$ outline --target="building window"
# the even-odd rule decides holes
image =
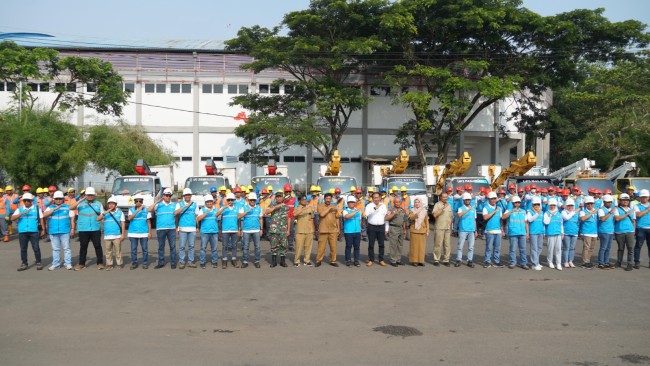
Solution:
[[[170,92],[173,93],[180,93],[180,88],[181,84],[172,83],[171,85],[170,83]]]
[[[238,86],[236,85],[228,85],[228,94],[237,94],[238,88]]]
[[[192,161],[192,157],[191,156],[189,157],[181,157],[181,161]]]
[[[213,157],[213,161],[223,161],[223,157],[221,156],[215,156],[217,157]]]
[[[260,84],[258,93],[261,94],[268,94],[269,92],[269,85],[267,84]]]
[[[135,84],[133,83],[124,83],[123,85],[123,89],[132,93],[136,92],[135,91]]]
[[[218,94],[223,94],[223,84],[214,84],[212,85],[213,89],[213,93]]]
[[[350,162],[350,158],[348,157],[341,157],[340,162],[343,163],[348,163]]]
[[[284,93],[287,94],[292,94],[294,91],[294,86],[292,85],[284,85]]]
[[[174,160],[177,161],[181,161],[181,157],[174,157]]]
[[[313,160],[314,163],[324,163],[325,161],[326,160],[322,157],[314,157]]]
[[[390,96],[391,88],[389,87],[381,87],[373,86],[375,87],[371,87],[370,92],[371,95],[374,96]]]
[[[181,87],[181,92],[184,93],[191,93],[191,84],[182,84]]]
[[[5,84],[4,82],[0,82],[0,91],[5,91]]]
[[[273,94],[279,94],[280,88],[280,86],[276,84],[270,86],[270,93]]]
[[[166,93],[166,84],[165,84],[159,83],[161,84],[156,84],[156,93]]]
[[[154,93],[155,91],[155,84],[145,84],[145,93]]]
[[[96,85],[93,83],[88,83],[86,86],[87,92],[91,93],[95,93],[96,91]]]
[[[202,93],[212,93],[212,84],[202,84]]]
[[[359,157],[355,158],[350,158],[350,162],[353,163],[359,163],[361,162],[361,158]]]
[[[40,83],[39,86],[39,90],[42,92],[48,92],[50,88],[50,84],[48,83]]]
[[[16,90],[16,83],[12,82],[7,82],[6,87],[6,91],[8,91],[12,92]]]
[[[38,92],[38,84],[34,83],[27,83],[26,85],[28,86],[30,91],[34,92]]]
[[[77,88],[77,87],[76,83],[67,83],[66,86],[66,91],[71,92],[76,92]]]
[[[202,161],[204,161],[208,159],[212,159],[211,158],[210,156],[203,156],[199,159]]]
[[[239,94],[248,94],[248,85],[244,84],[240,84],[238,87],[239,91]]]

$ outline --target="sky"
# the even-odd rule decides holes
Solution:
[[[238,29],[255,25],[272,27],[280,23],[284,14],[288,12],[307,8],[310,0],[245,0],[227,1],[221,0],[183,1],[159,0],[153,1],[131,0],[61,0],[56,2],[49,0],[11,0],[4,3],[0,15],[0,32],[34,32],[63,36],[108,38],[114,40],[169,40],[174,39],[211,40],[227,40],[235,37]],[[524,6],[542,15],[551,15],[579,8],[605,8],[605,16],[614,21],[636,19],[650,25],[650,0],[524,0]]]

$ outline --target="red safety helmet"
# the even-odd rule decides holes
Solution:
[[[501,189],[498,191],[498,194],[506,194],[505,190]]]
[[[463,189],[463,187],[461,186],[457,186],[456,189],[456,191],[462,191]]]
[[[355,193],[362,194],[362,190],[359,188],[358,187],[355,191]]]
[[[605,189],[604,192],[604,194],[610,194],[613,192],[609,189]]]
[[[539,191],[541,191],[541,193],[548,193],[548,189],[547,188],[543,188]]]
[[[341,189],[339,188],[335,188],[335,193],[341,193]]]
[[[602,196],[602,191],[598,189],[595,189],[594,192],[596,194],[601,194]]]
[[[518,192],[520,193],[524,192],[524,188],[520,188],[522,187],[518,188]]]
[[[525,191],[528,192],[531,190],[531,187],[527,185],[526,187],[525,185]]]
[[[240,187],[238,186],[237,186],[232,190],[234,194],[235,193],[241,193],[242,191]]]
[[[285,192],[291,192],[292,190],[290,184],[286,183],[288,184],[285,184],[283,189],[284,189]]]
[[[511,183],[508,187],[508,189],[515,189],[517,188],[515,184],[513,183]]]
[[[26,184],[22,186],[22,190],[25,191],[30,191],[31,189],[32,188],[28,185]]]
[[[566,188],[562,191],[562,195],[567,195],[567,197],[570,193],[570,190],[567,188]]]
[[[535,184],[531,184],[530,187],[531,191],[533,189],[538,189],[538,188]]]
[[[49,186],[48,191],[53,192],[57,190],[57,187],[52,185],[53,186]]]
[[[471,185],[470,184],[466,184],[464,187],[465,190],[467,191],[471,191],[473,189]]]
[[[548,192],[555,192],[555,188],[553,186],[549,186],[548,188]]]
[[[448,188],[447,186],[447,191],[448,193],[452,193],[453,191],[453,189],[450,185]]]
[[[263,188],[261,191],[262,194],[267,194],[268,192],[266,188]]]

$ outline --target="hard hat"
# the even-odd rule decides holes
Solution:
[[[573,206],[575,205],[575,201],[572,199],[567,199],[565,202],[565,206]]]
[[[232,192],[230,189],[227,189],[225,193],[226,193],[226,195]]]
[[[316,190],[319,192],[322,192],[322,190],[320,186],[316,186]]]
[[[85,194],[86,190],[84,189],[83,188],[80,192],[81,195]]]
[[[204,197],[204,202],[206,202],[210,201],[214,202],[214,197],[210,194],[206,194]]]
[[[273,191],[273,186],[272,185],[268,185],[267,188],[267,189],[269,192]]]
[[[543,188],[539,191],[542,193],[548,193],[548,192],[547,188]]]
[[[38,194],[43,193],[42,189],[39,187],[36,189],[36,194]]]
[[[362,188],[357,188],[355,191],[356,194],[361,194],[363,193],[361,189]]]
[[[539,197],[533,197],[532,199],[532,203],[533,205],[536,204],[541,204],[541,198]]]
[[[263,188],[261,191],[262,194],[268,194],[268,192],[266,188]]]
[[[401,192],[406,192],[407,190],[406,186],[401,186],[400,189]]]
[[[373,192],[374,194],[375,189],[374,191],[374,187],[368,187],[367,190],[367,192],[370,192],[368,193]]]
[[[13,187],[11,185],[7,185],[5,188],[5,191],[11,191],[9,190],[13,191]]]
[[[398,187],[396,186],[392,186],[391,191],[398,191]]]
[[[564,188],[566,189],[562,190],[562,195],[568,195],[570,194],[570,190],[568,188]]]
[[[551,198],[550,200],[549,198],[548,205],[550,206],[552,205],[557,206],[557,200],[555,198]]]
[[[356,198],[354,196],[350,196],[347,198],[347,202],[350,203],[350,202],[355,203],[357,202]]]
[[[459,191],[460,191],[464,190],[463,189],[462,185],[458,186],[456,188],[457,193]]]
[[[144,196],[142,194],[138,193],[139,194],[135,194],[133,197],[134,200],[138,200],[139,199],[144,200]]]
[[[621,194],[620,194],[618,198],[620,199],[618,200],[630,200],[630,196],[628,194],[624,193],[623,193]]]
[[[213,186],[211,186],[209,190],[209,192],[217,192],[217,187]]]
[[[328,192],[330,194],[334,194],[335,192],[334,188],[330,188]]]
[[[604,194],[610,194],[613,192],[609,189],[605,189],[604,192]]]
[[[516,185],[513,183],[511,183],[508,187],[508,189],[516,189]]]
[[[94,188],[92,187],[88,187],[86,190],[86,195],[95,195],[96,193]]]
[[[352,192],[356,191],[356,187],[355,186],[351,186],[350,188],[350,192]]]
[[[556,189],[552,186],[551,186],[549,187],[548,188],[548,192],[554,192],[555,190]]]
[[[505,190],[501,189],[498,191],[498,194],[506,194]]]
[[[188,195],[192,195],[192,190],[189,188],[184,188],[183,191],[183,196]]]
[[[248,196],[248,200],[257,200],[257,198],[258,198],[256,193],[252,192],[254,193],[250,193]]]
[[[601,194],[602,196],[602,191],[598,189],[595,189],[594,193],[597,194]]]
[[[229,200],[235,200],[236,198],[234,194],[233,193],[229,193],[226,195],[226,199]]]
[[[511,200],[512,203],[516,203],[518,202],[520,203],[521,201],[520,197],[516,196],[513,196]]]
[[[4,193],[4,191],[0,186],[0,193]]]
[[[341,193],[341,189],[337,187],[338,188],[335,188],[334,192],[337,193]]]
[[[252,190],[255,188],[251,185],[248,185],[247,188],[250,192]]]
[[[27,192],[22,195],[22,200],[33,200],[34,197],[33,196],[31,193]]]
[[[487,197],[488,199],[497,198],[497,194],[494,192],[489,192],[487,195]]]
[[[646,189],[641,189],[639,195],[639,197],[650,197],[650,192]]]
[[[241,189],[242,193],[249,193],[249,190],[247,186],[243,186]]]
[[[602,199],[604,203],[605,202],[613,202],[613,197],[611,195],[607,194],[608,195],[604,195]]]
[[[466,192],[462,196],[462,200],[471,200],[472,198],[471,194]]]
[[[226,191],[227,189],[227,187],[222,185],[222,186],[219,187],[219,191]]]
[[[632,185],[628,186],[627,190],[631,190],[635,192],[636,192],[636,188]]]
[[[464,187],[465,190],[467,191],[471,191],[473,189],[471,185],[470,184],[466,184]]]
[[[107,201],[107,203],[113,203],[117,204],[117,198],[115,196],[111,196]],[[55,194],[55,198],[57,198],[56,196],[56,192]],[[61,193],[62,195],[62,192]]]
[[[169,195],[173,194],[172,190],[169,188],[165,188],[163,191],[163,193],[164,195],[169,194]]]
[[[70,192],[74,192],[76,191],[75,188],[71,187],[69,188],[68,188],[67,192],[70,193]]]
[[[53,199],[63,199],[64,197],[64,195],[62,191],[55,191],[53,195]],[[113,196],[110,198],[114,198]]]
[[[591,187],[589,187],[587,191],[589,192],[587,193],[591,193],[595,192],[595,188]],[[578,191],[581,189],[578,186],[574,186],[573,189],[574,191]]]
[[[381,187],[380,190],[380,192],[386,192],[386,188],[385,187]]]
[[[315,185],[311,185],[310,188],[310,192],[314,192],[318,191],[318,190]]]
[[[590,203],[595,203],[595,199],[591,196],[587,196],[586,198],[585,196],[584,202],[585,204]]]
[[[531,191],[533,189],[537,189],[538,188],[535,184],[531,184],[530,187]]]
[[[235,186],[232,191],[232,192],[237,193],[241,193],[242,191],[240,186]]]
[[[528,192],[532,189],[531,188],[528,184],[527,186],[524,187],[526,188],[524,188],[526,192]]]
[[[519,187],[521,188],[518,189],[518,192],[521,192],[519,193],[524,192],[524,188]]]
[[[286,192],[291,192],[292,190],[291,185],[287,183],[287,184],[284,185],[283,190]]]
[[[453,188],[450,186],[448,187],[447,188],[447,192],[449,193],[453,192]]]
[[[22,190],[25,191],[30,191],[31,189],[32,188],[28,185],[26,184],[22,186]]]
[[[52,192],[57,190],[57,187],[53,185],[52,185],[50,186],[49,186],[48,190]]]

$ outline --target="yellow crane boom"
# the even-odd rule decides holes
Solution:
[[[505,183],[508,178],[512,176],[519,176],[523,175],[536,165],[536,157],[531,150],[517,160],[511,163],[510,167],[502,170],[500,174],[492,181],[491,186],[492,190],[496,190],[500,186]]]
[[[325,176],[337,176],[340,172],[341,164],[340,162],[341,158],[339,154],[338,150],[335,150],[332,155],[331,159],[328,165],[327,169],[325,173]]]
[[[472,159],[468,152],[463,152],[456,160],[449,163],[445,165],[445,168],[436,183],[436,194],[439,195],[442,193],[446,179],[455,176],[460,176],[464,174],[469,168],[471,164]]]
[[[390,174],[403,174],[407,168],[408,166],[409,156],[406,150],[401,150],[399,155],[396,159],[392,161],[392,168]]]

